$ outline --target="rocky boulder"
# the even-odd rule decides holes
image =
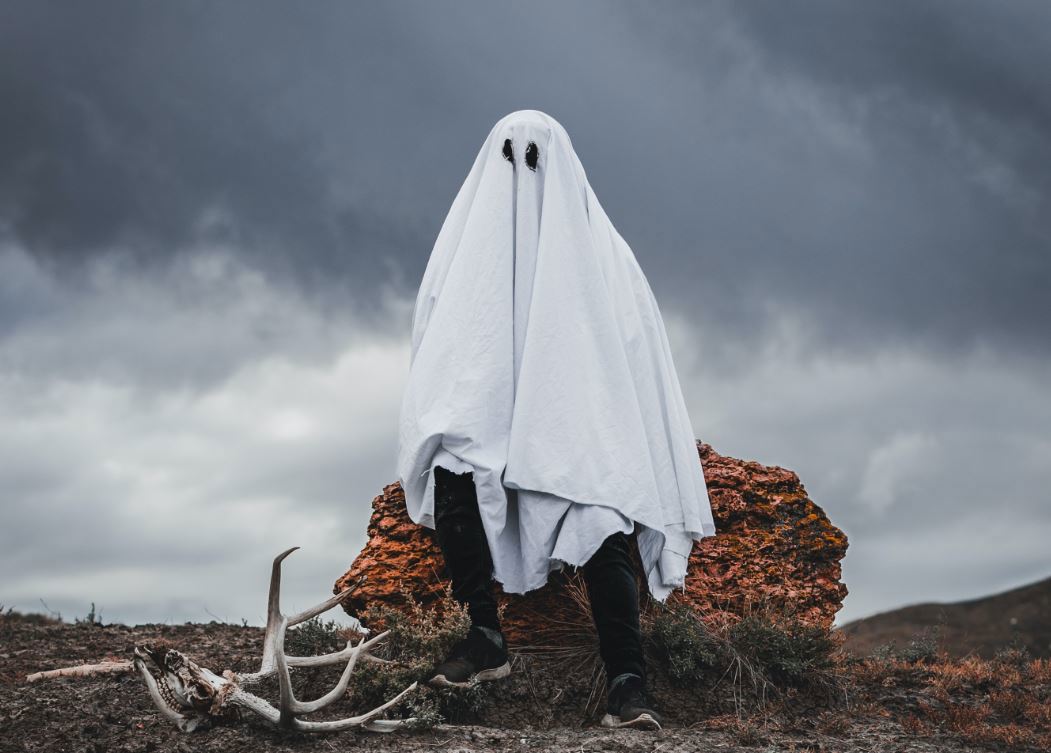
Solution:
[[[684,590],[675,590],[667,602],[685,601],[701,612],[740,615],[762,602],[794,612],[803,621],[830,627],[848,589],[841,581],[841,561],[847,549],[847,537],[808,496],[797,474],[786,469],[720,455],[706,442],[697,443],[718,534],[694,543]],[[408,518],[400,483],[387,485],[373,501],[367,544],[334,587],[335,594],[364,575],[366,579],[342,604],[350,615],[360,615],[367,605],[382,601],[394,607],[405,606],[405,590],[419,603],[441,605],[439,599],[449,583],[444,574],[444,561],[432,530],[415,524]],[[560,645],[576,632],[592,630],[582,575],[569,571],[552,573],[546,586],[526,594],[506,594],[495,580],[492,587],[503,612],[502,627],[512,645]],[[643,611],[652,607],[637,550],[633,549]]]

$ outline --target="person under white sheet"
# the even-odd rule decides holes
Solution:
[[[460,685],[507,676],[511,669],[490,583],[494,577],[507,593],[525,593],[546,585],[550,572],[568,565],[583,570],[607,675],[607,726],[660,727],[660,717],[645,696],[646,670],[639,618],[639,596],[629,550],[633,533],[651,595],[661,601],[684,582],[693,541],[716,534],[702,468],[658,305],[632,250],[614,228],[595,195],[563,126],[539,110],[518,110],[501,119],[492,127],[444,222],[429,259],[413,310],[410,372],[401,408],[397,468],[411,520],[436,530],[457,601],[467,603],[472,629],[425,678],[432,685]]]
[[[494,558],[494,577],[507,593],[524,593],[544,585],[551,570],[584,563],[611,531],[637,532],[637,542],[651,596],[662,602],[675,587],[683,587],[692,542],[716,533],[695,439],[656,300],[631,248],[615,229],[592,190],[567,132],[552,116],[537,110],[518,110],[493,125],[449,211],[430,255],[413,310],[409,377],[401,408],[397,467],[411,520],[433,529],[433,467],[439,464],[457,473],[473,472],[483,524]]]

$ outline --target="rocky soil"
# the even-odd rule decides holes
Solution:
[[[158,714],[137,674],[25,682],[27,673],[107,659],[128,659],[135,643],[163,640],[214,670],[257,668],[262,630],[226,624],[144,625],[138,626],[59,623],[38,616],[0,615],[0,751],[214,751],[223,753],[298,750],[497,751],[799,751],[859,752],[1010,750],[1038,750],[1032,730],[1005,746],[1003,733],[970,743],[960,724],[934,723],[933,709],[945,700],[929,677],[946,677],[920,665],[866,666],[845,675],[840,697],[823,705],[792,696],[772,704],[763,712],[739,715],[725,712],[732,685],[716,686],[709,697],[683,698],[683,692],[658,683],[653,689],[659,708],[669,716],[665,728],[658,731],[610,731],[597,726],[602,698],[589,692],[591,679],[559,662],[515,654],[512,676],[491,684],[489,704],[476,719],[419,730],[386,734],[354,731],[321,735],[292,734],[279,731],[254,718],[202,731],[183,734]],[[1030,729],[1047,706],[1048,665],[1038,662],[1025,672],[1027,706],[1010,707]],[[297,690],[312,698],[328,689],[340,670],[332,667],[297,679]],[[952,688],[959,703],[980,702],[970,669]],[[352,695],[318,716],[333,718],[354,712]]]

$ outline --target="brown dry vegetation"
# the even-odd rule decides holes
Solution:
[[[909,657],[874,655],[847,663],[857,711],[888,715],[916,736],[946,735],[973,745],[995,750],[1051,750],[1051,660],[1030,657],[1024,648],[1006,646],[992,659],[970,656],[955,660],[932,639],[929,651]]]

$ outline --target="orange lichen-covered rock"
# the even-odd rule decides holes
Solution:
[[[823,510],[810,500],[796,473],[786,469],[719,455],[708,443],[697,444],[718,533],[693,544],[685,586],[669,595],[668,602],[684,601],[702,610],[743,614],[759,602],[790,608],[803,621],[830,627],[848,589],[841,581],[841,561],[847,549],[847,536],[830,522]],[[437,604],[448,583],[443,558],[432,529],[416,525],[408,517],[400,483],[392,483],[374,501],[366,545],[333,589],[335,594],[364,575],[368,577],[342,604],[349,614],[360,615],[367,606],[381,601],[395,607],[404,605],[406,589],[418,603]],[[582,577],[571,569],[552,573],[546,586],[524,594],[506,594],[495,580],[493,590],[503,611],[502,626],[508,641],[514,645],[559,643],[575,631],[591,629]],[[636,547],[632,547],[643,610],[652,606]]]

